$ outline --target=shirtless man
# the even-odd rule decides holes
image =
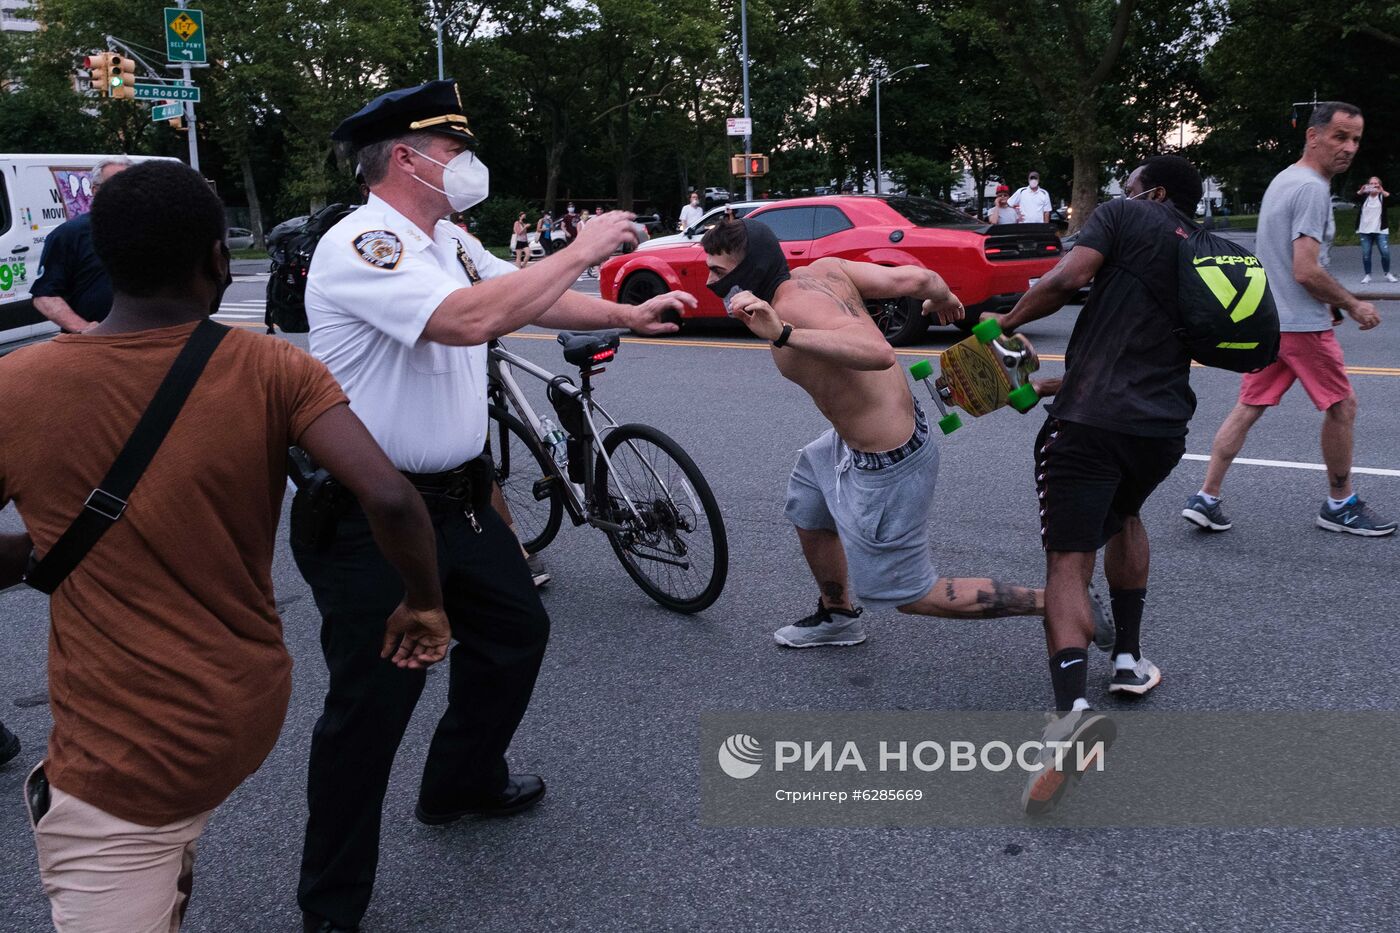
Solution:
[[[709,270],[708,286],[726,300],[730,312],[758,336],[773,343],[772,356],[782,375],[804,389],[833,427],[803,449],[789,482],[786,508],[820,592],[816,612],[774,633],[778,644],[795,648],[856,645],[866,640],[853,594],[868,608],[958,618],[1044,615],[1044,591],[985,578],[941,578],[930,558],[929,519],[940,454],[930,438],[929,425],[889,344],[866,312],[863,299],[923,298],[923,313],[946,325],[965,316],[963,306],[937,274],[919,267],[890,267],[826,257],[790,273],[775,235],[758,220],[721,222],[701,239]]]

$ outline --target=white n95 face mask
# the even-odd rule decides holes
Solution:
[[[465,150],[445,164],[414,148],[415,153],[443,168],[443,180],[444,188],[440,188],[415,175],[418,181],[428,187],[445,195],[453,211],[464,211],[482,202],[489,194],[489,169],[469,150]]]

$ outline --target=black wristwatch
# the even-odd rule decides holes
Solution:
[[[773,348],[781,348],[787,343],[794,329],[791,324],[784,323],[782,331],[778,337],[772,341]]]

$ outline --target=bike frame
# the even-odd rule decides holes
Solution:
[[[563,493],[563,503],[575,526],[586,523],[606,531],[621,532],[627,528],[601,516],[601,504],[594,498],[595,462],[593,454],[601,455],[610,474],[617,475],[601,441],[604,432],[610,432],[619,426],[617,421],[592,398],[591,376],[602,370],[581,370],[582,386],[575,385],[568,377],[560,377],[501,347],[497,340],[488,345],[489,394],[494,398],[510,404],[501,406],[517,414],[540,447],[545,449],[540,418],[526,399],[512,371],[521,372],[580,402],[586,432],[577,438],[590,453],[584,457],[583,469],[584,481],[580,484],[573,483],[547,455],[549,469]],[[642,516],[619,478],[616,489],[636,521],[643,522]],[[662,488],[666,488],[661,478],[644,458],[639,457]],[[595,419],[595,412],[604,422],[601,432]]]

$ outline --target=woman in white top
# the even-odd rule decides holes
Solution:
[[[513,226],[512,243],[515,259],[515,263],[518,268],[523,268],[527,265],[529,256],[528,231],[525,212],[521,212]]]
[[[1363,273],[1362,284],[1369,284],[1372,265],[1372,248],[1379,246],[1383,273],[1388,282],[1397,282],[1397,277],[1391,274],[1387,218],[1390,194],[1384,188],[1379,177],[1373,176],[1357,191],[1359,212],[1358,231],[1363,249]]]

